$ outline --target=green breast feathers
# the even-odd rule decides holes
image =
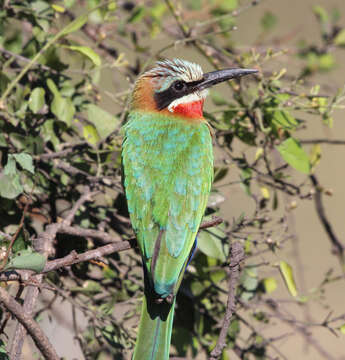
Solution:
[[[191,123],[176,117],[169,117],[153,113],[131,112],[128,123],[124,126],[125,134],[122,156],[124,171],[124,183],[131,221],[135,231],[149,278],[154,287],[155,293],[163,298],[176,293],[175,288],[185,267],[205,210],[213,176],[213,160],[212,141],[209,129],[205,122]]]

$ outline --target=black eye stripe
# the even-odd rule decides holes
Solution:
[[[185,82],[181,80],[178,80],[171,84],[169,88],[163,91],[155,93],[154,98],[158,109],[161,110],[169,106],[170,103],[175,100],[191,93],[196,90],[196,86],[204,80],[200,79],[201,80],[190,82]],[[181,89],[176,89],[176,84],[178,88],[181,86]]]

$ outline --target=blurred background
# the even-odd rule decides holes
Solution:
[[[220,216],[226,223],[200,233],[199,250],[188,271],[179,294],[173,336],[172,355],[182,358],[206,359],[217,341],[226,305],[229,243],[237,240],[243,245],[246,255],[238,290],[238,307],[229,331],[223,359],[345,359],[345,259],[344,255],[345,167],[344,85],[345,81],[345,2],[340,0],[279,0],[111,1],[82,18],[81,14],[100,5],[100,1],[0,1],[0,89],[1,227],[5,252],[11,236],[20,230],[12,249],[12,260],[22,249],[33,249],[51,259],[64,256],[74,249],[81,253],[103,246],[106,242],[127,239],[132,235],[120,182],[121,125],[127,119],[134,79],[158,59],[179,57],[200,64],[205,72],[224,67],[257,67],[261,73],[254,79],[245,79],[239,83],[224,84],[212,89],[204,107],[205,116],[215,131],[215,181],[206,216]],[[129,359],[135,337],[143,285],[138,251],[133,249],[96,260],[67,267],[45,276],[33,312],[59,355],[68,359]],[[100,231],[98,237],[78,235],[67,229],[56,232],[46,251],[35,246],[35,241],[49,226],[65,218],[85,191],[99,191],[92,202],[83,203],[74,214],[71,226]],[[9,353],[16,330],[14,321],[2,313],[2,345]],[[14,281],[5,287],[11,294],[24,301],[27,290]],[[26,337],[21,358],[32,359],[37,351],[31,340]],[[29,154],[30,159],[24,161],[12,156],[23,153]],[[101,238],[104,233],[112,235],[112,239]],[[9,175],[10,160],[15,170]],[[21,79],[17,76],[29,64]],[[43,54],[31,63],[40,50]],[[24,211],[24,226],[19,223]]]

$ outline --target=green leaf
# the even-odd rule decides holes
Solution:
[[[251,196],[250,181],[251,181],[252,171],[250,168],[243,168],[241,172],[240,179],[241,177],[242,182],[240,185],[248,196]]]
[[[58,89],[56,85],[52,79],[48,78],[47,81],[47,85],[49,89],[52,93],[55,96],[53,97],[61,96]]]
[[[326,10],[322,7],[318,5],[317,5],[313,7],[313,11],[316,16],[320,22],[320,23],[325,24],[329,22],[329,17]]]
[[[84,14],[78,17],[64,28],[61,33],[61,36],[63,36],[76,31],[80,29],[86,23],[88,19],[88,15],[86,14]]]
[[[278,146],[276,147],[283,159],[291,166],[297,170],[303,173],[308,174],[310,173],[310,166],[309,157],[296,139],[290,137]]]
[[[215,270],[210,273],[210,278],[214,283],[218,283],[223,280],[226,276],[226,274],[225,270]]]
[[[100,138],[96,129],[93,125],[85,125],[83,128],[83,135],[86,141],[90,144],[94,146],[95,146],[100,139]]]
[[[130,18],[126,21],[129,23],[133,23],[138,22],[145,16],[146,12],[145,7],[143,6],[137,6]]]
[[[243,272],[241,278],[241,283],[245,290],[252,292],[252,291],[256,290],[257,287],[259,282],[257,275],[257,269],[255,268],[246,268]]]
[[[88,119],[96,128],[99,135],[101,139],[105,139],[108,136],[118,127],[119,123],[118,119],[114,116],[109,113],[98,106],[91,103],[87,108],[88,115]]]
[[[7,145],[8,145],[4,135],[2,134],[0,134],[0,147],[7,147]]]
[[[23,187],[20,181],[20,175],[17,169],[15,155],[19,155],[17,154],[14,155],[9,153],[7,162],[2,173],[0,171],[0,196],[9,199],[13,199],[23,192]]]
[[[286,262],[284,261],[280,261],[279,266],[280,272],[283,278],[284,282],[288,289],[291,295],[295,297],[298,294],[295,282],[293,275],[292,267]]]
[[[264,31],[268,31],[272,29],[277,23],[277,18],[272,12],[268,11],[267,10],[261,19],[261,26],[262,26]]]
[[[319,64],[320,70],[322,70],[326,71],[332,69],[335,65],[335,59],[333,55],[331,54],[323,54],[319,56]]]
[[[266,293],[271,293],[276,290],[277,286],[277,282],[275,278],[271,277],[270,277],[263,279],[262,282]]]
[[[71,100],[72,99],[62,97],[61,95],[57,95],[59,96],[55,96],[52,102],[51,106],[51,110],[54,115],[60,120],[64,122],[69,126],[71,125],[75,112],[75,108]]]
[[[314,171],[316,166],[317,166],[321,159],[321,148],[320,144],[314,144],[310,152],[309,158],[310,160],[311,167],[311,171]]]
[[[345,29],[342,29],[337,35],[334,39],[334,44],[340,46],[345,46]]]
[[[46,257],[41,254],[34,252],[30,250],[23,250],[14,257],[9,261],[5,268],[5,270],[12,269],[21,269],[32,270],[36,272],[40,272],[43,270],[46,263]]]
[[[100,66],[101,64],[101,59],[100,57],[95,51],[88,47],[84,46],[67,46],[68,49],[75,51],[77,51],[89,58],[93,63],[96,66]]]
[[[7,344],[2,340],[0,340],[0,360],[10,360],[9,355],[8,357],[8,353],[6,349],[7,348]]]
[[[341,327],[339,328],[341,332],[341,333],[345,335],[345,324],[341,325],[343,326],[339,326]]]
[[[294,130],[298,126],[298,122],[297,121],[288,111],[284,110],[276,110],[273,115],[272,122],[277,126],[279,126],[286,130]]]
[[[88,281],[85,281],[82,287],[75,287],[70,290],[76,292],[89,293],[98,293],[102,291],[102,289],[99,283],[95,281],[91,280],[86,280]]]
[[[45,103],[45,90],[42,88],[40,87],[36,87],[32,92],[29,99],[28,104],[31,111],[36,114],[41,110]]]
[[[28,171],[33,174],[35,173],[33,163],[33,161],[32,156],[26,153],[18,153],[20,154],[15,154],[13,155],[16,161],[20,164],[22,168]]]
[[[10,175],[8,176],[16,175],[17,173],[16,162],[14,157],[11,153],[8,157],[8,160],[6,166],[5,164],[4,173],[6,175]]]
[[[51,6],[55,11],[60,13],[64,13],[66,10],[63,6],[56,4],[52,4]]]
[[[205,255],[221,260],[223,263],[226,259],[225,253],[226,254],[228,250],[228,246],[223,246],[222,240],[224,237],[224,233],[216,227],[210,229],[201,231],[198,236],[198,247]]]
[[[5,198],[12,199],[16,198],[17,196],[23,192],[23,187],[20,182],[20,179],[19,174],[12,175],[0,174],[0,196]]]

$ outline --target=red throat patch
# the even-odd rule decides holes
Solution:
[[[176,115],[177,115],[189,118],[203,118],[203,109],[204,99],[193,102],[180,104],[173,108],[175,116]]]

